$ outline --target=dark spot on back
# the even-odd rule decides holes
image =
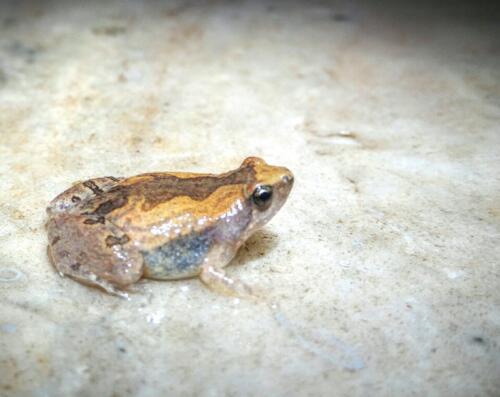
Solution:
[[[83,183],[84,186],[92,190],[93,193],[97,195],[103,193],[103,190],[96,185],[96,183],[91,180],[88,180]]]
[[[118,196],[118,197],[111,199],[100,204],[91,214],[93,215],[97,215],[102,216],[107,214],[118,208],[120,208],[123,206],[127,203],[127,199],[124,197]]]
[[[110,235],[108,235],[105,240],[106,244],[108,247],[112,247],[114,245],[121,245],[125,244],[130,240],[128,236],[126,235],[121,236],[123,237],[118,237]]]
[[[55,245],[59,240],[60,242],[60,236],[57,236],[52,240],[51,245]]]
[[[78,262],[71,264],[70,266],[72,270],[77,271],[81,266],[82,265]]]
[[[84,224],[91,224],[89,225],[100,223],[100,224],[104,224],[105,223],[105,219],[103,216],[99,216],[96,220],[96,218],[88,218],[84,220]]]
[[[81,201],[81,198],[77,196],[72,196],[71,200],[73,203],[77,203]]]

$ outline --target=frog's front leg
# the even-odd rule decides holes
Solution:
[[[222,268],[229,264],[236,254],[241,244],[228,240],[219,241],[211,247],[212,248],[201,264],[199,275],[200,280],[211,289],[219,293],[226,295],[235,296],[241,298],[256,298],[263,294],[260,290],[247,284],[240,280],[229,277]]]
[[[242,298],[256,297],[255,291],[247,284],[239,280],[228,277],[224,271],[224,270],[210,263],[210,261],[207,261],[202,267],[199,277],[203,283],[213,290],[222,294],[236,296]]]

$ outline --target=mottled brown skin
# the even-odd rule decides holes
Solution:
[[[149,173],[127,178],[104,177],[78,183],[55,198],[47,209],[48,216],[47,227],[49,241],[48,254],[57,270],[84,283],[99,286],[112,293],[116,293],[142,278],[171,279],[198,276],[206,283],[222,292],[237,293],[249,290],[242,283],[229,279],[220,268],[228,264],[244,241],[271,218],[285,202],[293,184],[293,176],[288,169],[269,165],[259,158],[252,157],[245,160],[238,169],[220,175],[185,173]],[[272,195],[263,203],[255,198],[257,190],[263,186],[272,190]]]

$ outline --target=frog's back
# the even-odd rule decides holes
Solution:
[[[169,238],[174,235],[185,234],[209,227],[212,222],[231,209],[235,201],[243,197],[243,186],[251,176],[246,172],[232,172],[218,175],[208,174],[176,173],[154,173],[144,174],[121,180],[104,194],[96,196],[81,207],[82,213],[89,217],[96,218],[103,217],[118,226],[145,235],[141,238],[147,246],[158,245],[158,240],[155,236],[165,236]],[[153,243],[148,245],[147,241]]]
[[[69,188],[55,197],[49,204],[47,208],[47,213],[51,216],[60,213],[76,213],[80,212],[83,205],[104,195],[111,189],[117,186],[123,178],[117,178],[109,176],[107,177],[95,178],[80,182],[75,183]]]

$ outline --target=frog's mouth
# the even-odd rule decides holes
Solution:
[[[287,200],[293,186],[294,182],[294,176],[289,170],[285,168],[286,172],[281,178],[280,182],[277,183],[274,188],[275,194],[271,207],[271,211],[273,211],[273,215],[284,205]]]

